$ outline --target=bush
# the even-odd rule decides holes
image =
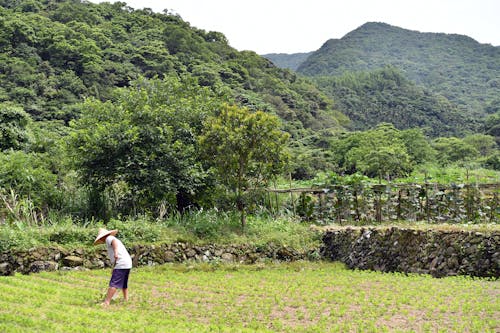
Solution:
[[[118,237],[127,245],[136,244],[184,242],[195,244],[217,243],[222,244],[252,244],[261,245],[269,243],[284,245],[300,248],[308,248],[319,243],[317,235],[310,230],[308,226],[291,218],[275,218],[268,216],[249,216],[246,228],[242,230],[239,220],[239,215],[232,212],[213,211],[198,211],[172,217],[163,221],[156,221],[145,218],[124,221],[112,220],[105,225],[100,222],[92,222],[85,225],[77,225],[70,219],[61,219],[53,225],[47,225],[40,227],[31,226],[23,223],[16,223],[9,225],[0,225],[0,251],[5,251],[13,248],[20,249],[28,249],[32,247],[53,245],[84,248],[91,247],[100,227],[119,230]]]
[[[10,152],[0,153],[0,189],[3,189],[4,195],[8,194],[8,189],[13,190],[20,199],[27,199],[31,201],[35,207],[39,210],[58,206],[62,198],[62,193],[58,187],[58,176],[51,172],[50,167],[43,154],[27,153],[19,151],[8,151]]]

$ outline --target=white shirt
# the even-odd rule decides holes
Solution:
[[[106,238],[106,243],[108,255],[111,261],[111,263],[115,269],[132,269],[132,261],[131,257],[122,242],[114,236],[111,235]],[[112,243],[114,241],[117,248],[117,254],[118,258],[115,265],[115,255]]]

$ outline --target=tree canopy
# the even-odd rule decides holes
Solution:
[[[347,127],[354,130],[366,130],[381,123],[391,123],[399,129],[407,129],[417,127],[425,129],[427,135],[434,137],[440,136],[461,135],[479,129],[479,121],[469,116],[464,115],[456,105],[450,102],[445,98],[417,85],[405,77],[401,71],[392,66],[368,72],[348,72],[338,76],[316,77],[315,81],[321,89],[334,99],[336,107],[350,118],[351,122]]]
[[[287,160],[286,146],[289,135],[280,130],[280,126],[278,118],[260,111],[252,112],[248,109],[225,105],[219,114],[208,119],[206,127],[200,138],[201,147],[207,159],[216,169],[219,177],[225,185],[235,193],[237,202],[237,207],[242,213],[242,226],[245,226],[245,207],[244,196],[245,192],[254,190],[265,185],[274,177],[280,174]]]
[[[181,80],[170,77],[162,80],[158,79],[151,80],[141,79],[134,82],[130,88],[120,90],[115,101],[102,102],[95,99],[89,99],[83,105],[80,118],[72,123],[73,131],[70,140],[75,167],[80,173],[83,184],[89,186],[96,197],[96,206],[100,202],[99,197],[110,191],[118,200],[118,205],[132,209],[144,209],[154,210],[162,204],[182,206],[191,204],[194,197],[204,185],[204,179],[207,175],[198,157],[196,144],[204,119],[219,107],[220,101],[209,89],[200,87],[193,80],[188,78]],[[98,213],[98,207],[94,207],[94,213]]]

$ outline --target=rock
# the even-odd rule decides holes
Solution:
[[[82,258],[75,256],[71,255],[63,258],[63,263],[65,266],[72,267],[82,266],[84,261]]]
[[[195,250],[190,248],[190,250],[189,248],[186,252],[185,250],[185,253],[188,259],[189,258],[194,258],[196,256],[196,252]]]
[[[234,255],[230,253],[226,253],[228,252],[221,254],[221,260],[224,262],[233,262],[234,260]]]
[[[163,256],[166,263],[167,262],[174,262],[176,259],[176,254],[174,252],[170,251],[166,251]]]
[[[0,276],[4,276],[13,275],[14,271],[12,266],[8,263],[6,262],[2,262],[4,263],[0,263]]]
[[[105,267],[105,263],[101,260],[91,260],[91,267],[89,268],[99,268],[101,269]]]
[[[37,273],[43,271],[53,271],[57,270],[59,265],[56,262],[52,261],[34,261],[30,266],[29,271],[32,273]]]

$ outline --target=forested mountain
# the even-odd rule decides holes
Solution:
[[[264,54],[263,57],[268,59],[272,61],[275,65],[281,68],[286,68],[291,70],[296,71],[301,64],[306,60],[308,56],[314,52],[308,52],[306,53],[293,53],[295,54],[278,53]]]
[[[329,40],[318,50],[309,56],[298,68],[299,73],[311,76],[324,75],[340,75],[347,71],[365,71],[377,69],[389,65],[399,68],[407,78],[447,98],[466,110],[467,114],[481,117],[486,115],[499,102],[500,84],[500,48],[485,44],[481,44],[469,37],[455,34],[431,33],[423,33],[408,30],[381,23],[367,23],[341,38]]]
[[[339,119],[346,118],[333,110],[331,100],[318,90],[309,80],[298,76],[294,73],[277,67],[268,60],[250,51],[239,52],[229,46],[225,36],[218,32],[206,31],[192,27],[179,16],[167,12],[155,13],[149,9],[135,10],[129,7],[123,2],[95,4],[77,0],[54,1],[48,0],[0,0],[0,102],[9,102],[19,105],[36,120],[63,120],[67,122],[78,115],[77,105],[86,97],[93,96],[103,100],[112,98],[114,88],[128,86],[130,81],[139,77],[187,76],[196,78],[200,85],[209,87],[214,91],[228,95],[230,99],[242,105],[276,114],[283,119],[287,130],[297,135],[302,131],[339,127]]]
[[[333,98],[337,108],[351,119],[349,128],[355,130],[367,130],[374,127],[380,123],[392,123],[397,129],[422,128],[428,136],[434,137],[441,136],[461,136],[468,132],[473,132],[479,128],[478,122],[464,115],[455,104],[450,102],[445,98],[417,85],[408,79],[396,67],[388,67],[367,72],[347,72],[339,76],[329,76],[317,77],[315,80],[319,87]]]
[[[366,73],[344,73],[339,77],[308,77],[277,67],[270,61],[250,51],[240,52],[230,47],[223,34],[192,27],[179,16],[168,12],[156,13],[149,9],[134,10],[122,2],[94,4],[83,0],[0,0],[0,202],[0,222],[25,220],[34,225],[51,214],[95,221],[130,216],[162,216],[195,208],[238,209],[244,226],[245,211],[260,206],[253,201],[255,192],[264,189],[280,176],[293,179],[312,179],[322,172],[394,178],[407,175],[423,163],[434,162],[444,165],[465,162],[500,170],[500,156],[493,136],[479,134],[456,138],[429,138],[433,136],[458,134],[457,129],[475,128],[447,99],[415,84],[407,76],[408,70],[393,66]],[[484,133],[495,135],[498,131],[497,106],[491,103]],[[366,131],[347,132],[348,118],[336,106],[353,118],[351,129],[371,129]]]

